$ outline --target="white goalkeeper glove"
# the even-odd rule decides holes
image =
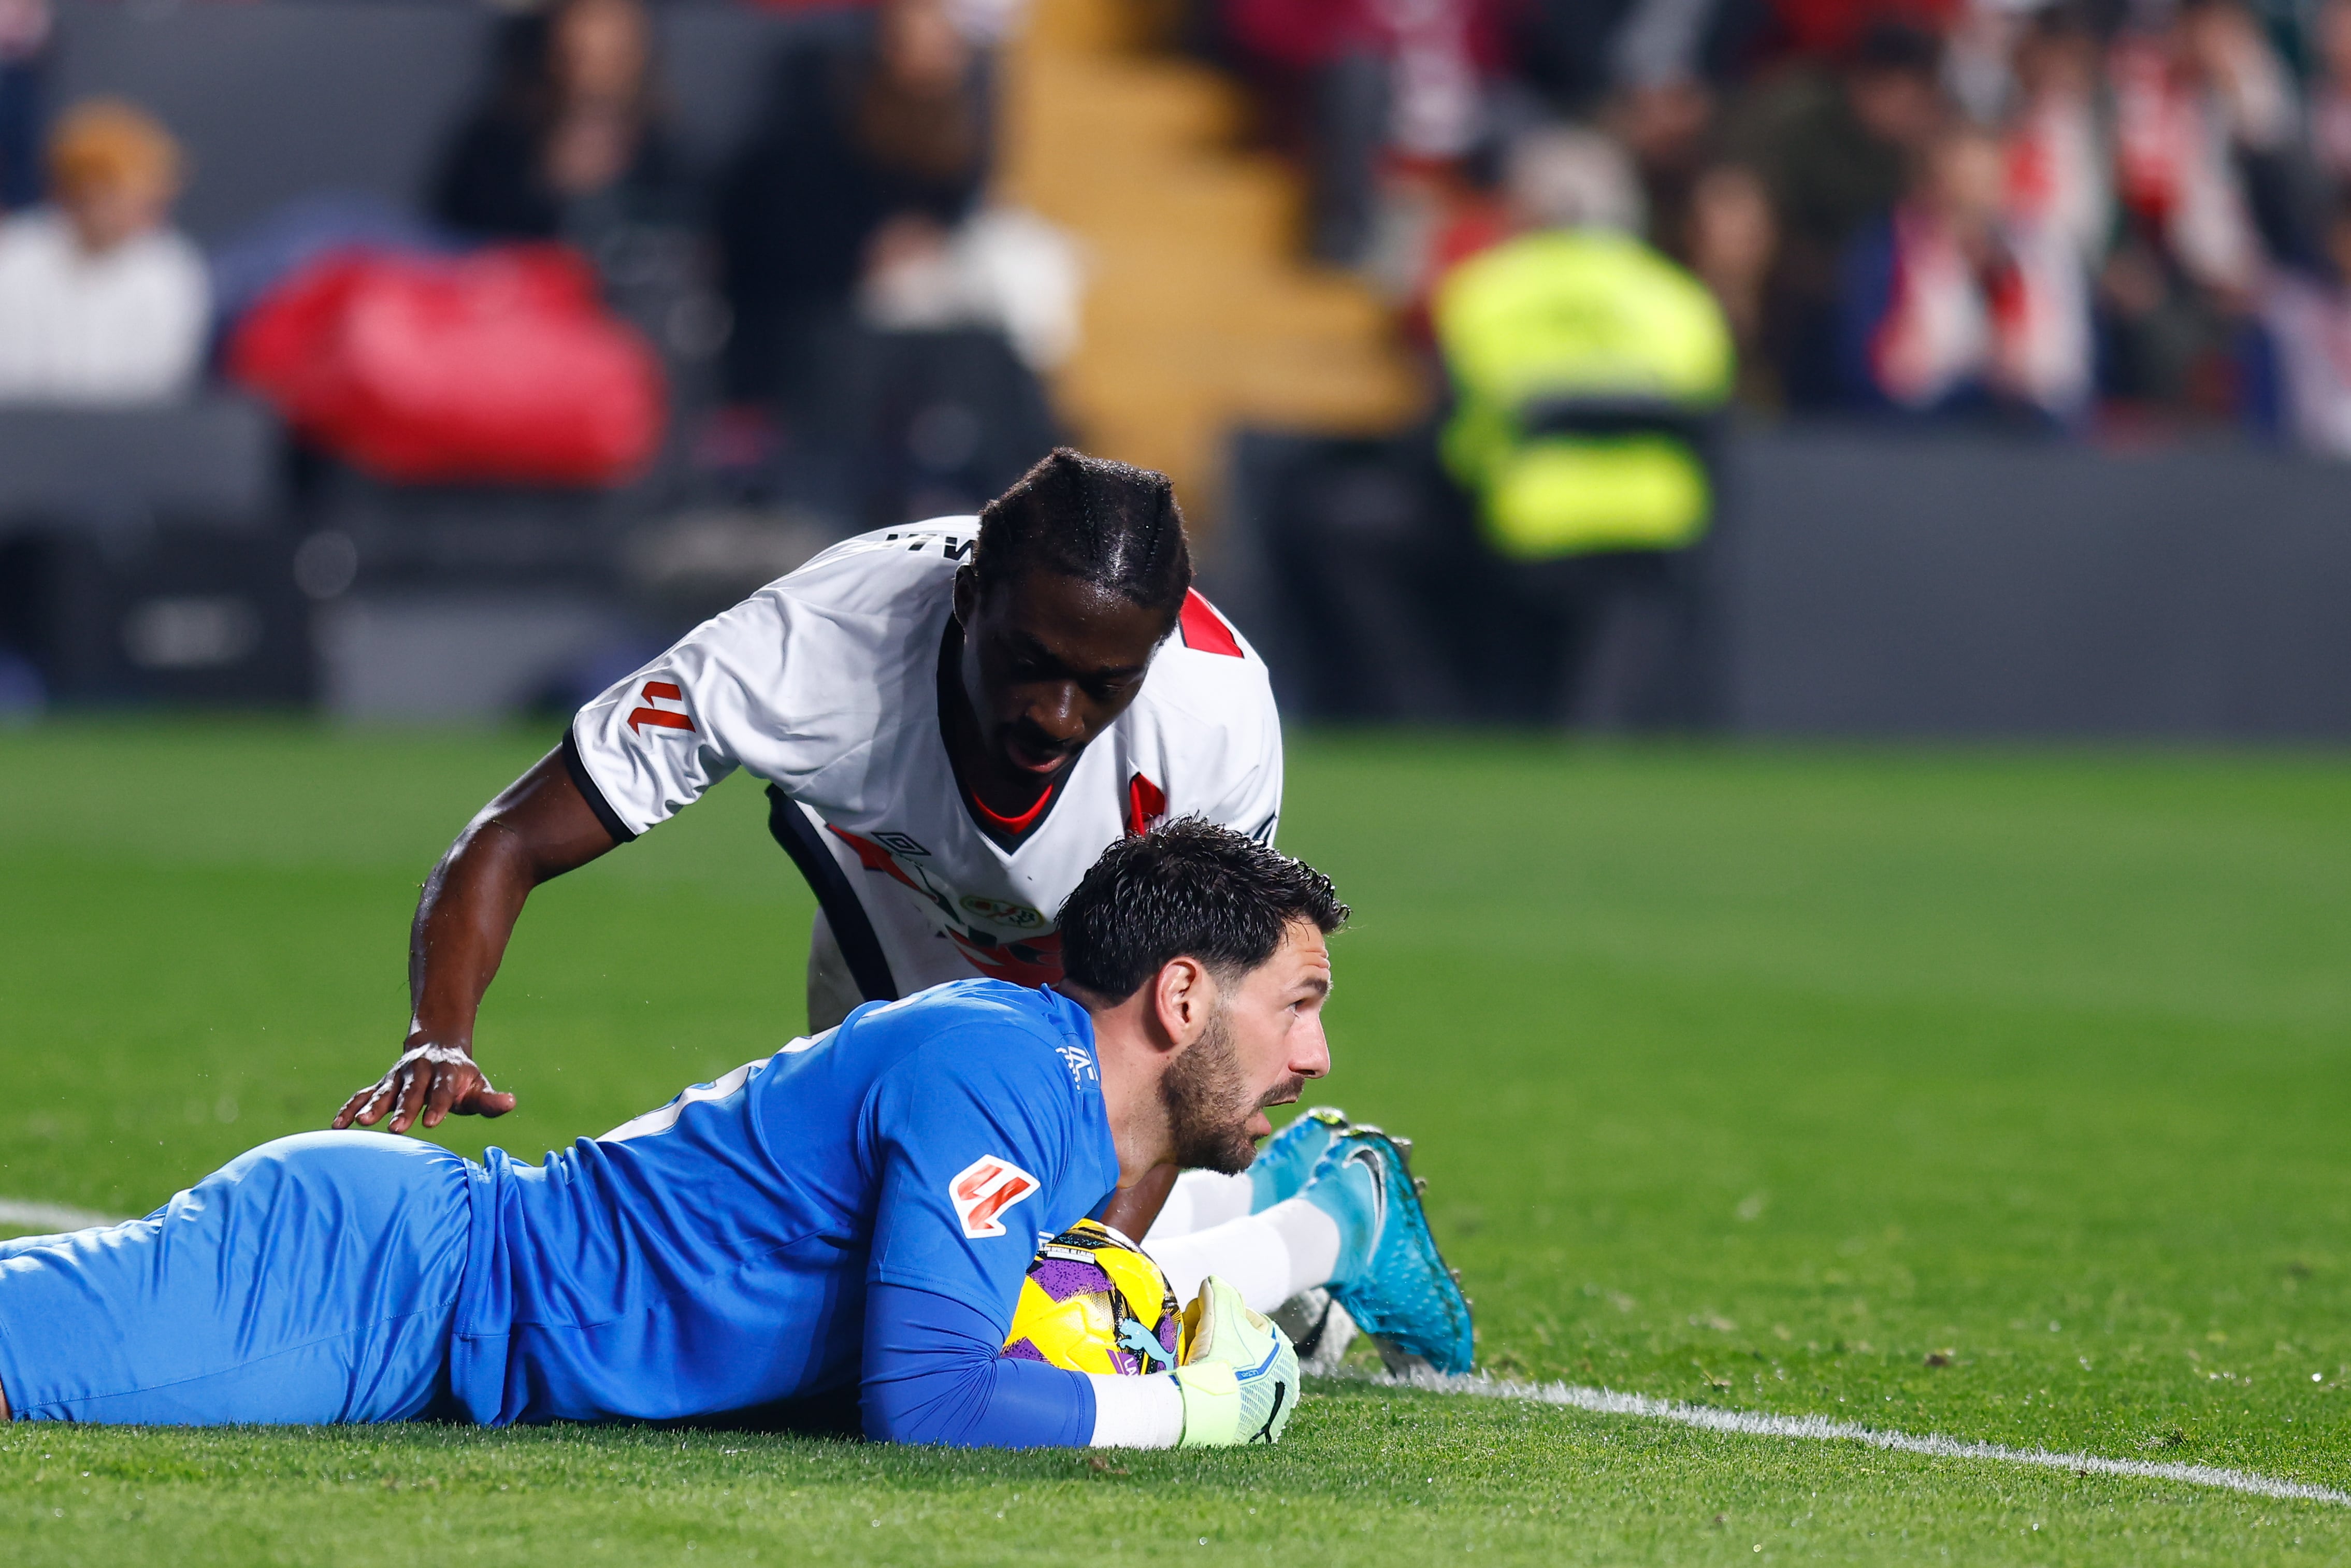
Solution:
[[[1298,1403],[1299,1364],[1289,1336],[1269,1319],[1247,1307],[1236,1288],[1211,1275],[1184,1313],[1185,1362],[1174,1372],[1182,1396],[1183,1427],[1178,1447],[1217,1447],[1278,1441]]]

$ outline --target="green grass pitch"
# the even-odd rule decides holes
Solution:
[[[1901,1429],[2351,1485],[2351,768],[2340,756],[1606,747],[1426,736],[1298,738],[1282,841],[1331,871],[1359,915],[1338,946],[1331,1101],[1416,1137],[1437,1231],[1477,1296],[1488,1367],[1746,1410],[1821,1414]],[[1545,1407],[1329,1383],[1312,1387],[1280,1449],[1198,1456],[904,1452],[799,1437],[643,1429],[131,1432],[18,1426],[0,1430],[0,1563],[632,1563],[1313,1562],[2245,1563],[2351,1561],[2351,1510],[2137,1480],[1721,1434]],[[245,1146],[323,1120],[393,1054],[404,1013],[404,929],[419,878],[458,826],[547,739],[123,722],[0,733],[0,1196],[139,1213]],[[443,1129],[456,1147],[538,1151],[621,1120],[797,1033],[808,901],[764,834],[757,789],[737,779],[675,823],[537,895],[484,1017],[480,1051],[521,1111]]]

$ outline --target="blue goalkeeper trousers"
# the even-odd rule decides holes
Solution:
[[[469,1249],[469,1161],[434,1145],[384,1134],[318,1132],[277,1140],[245,1154],[143,1219],[68,1234],[0,1241],[0,1387],[16,1418],[156,1425],[377,1422],[415,1417],[447,1399],[449,1343]]]

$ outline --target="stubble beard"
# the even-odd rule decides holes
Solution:
[[[1173,1162],[1184,1168],[1203,1168],[1230,1175],[1243,1172],[1255,1157],[1256,1145],[1246,1125],[1251,1115],[1265,1105],[1293,1100],[1302,1089],[1302,1080],[1290,1079],[1262,1098],[1249,1093],[1233,1041],[1228,1008],[1220,1002],[1213,1010],[1201,1037],[1170,1064],[1159,1085],[1174,1145]]]

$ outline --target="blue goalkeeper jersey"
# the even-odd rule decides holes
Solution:
[[[453,1393],[480,1423],[702,1415],[831,1390],[857,1381],[869,1285],[905,1286],[966,1304],[987,1317],[999,1344],[1037,1242],[1085,1217],[1113,1189],[1118,1173],[1086,1012],[1057,992],[970,979],[859,1011],[837,1029],[683,1093],[668,1106],[528,1167],[494,1148],[473,1170],[472,1228],[449,1364]]]

